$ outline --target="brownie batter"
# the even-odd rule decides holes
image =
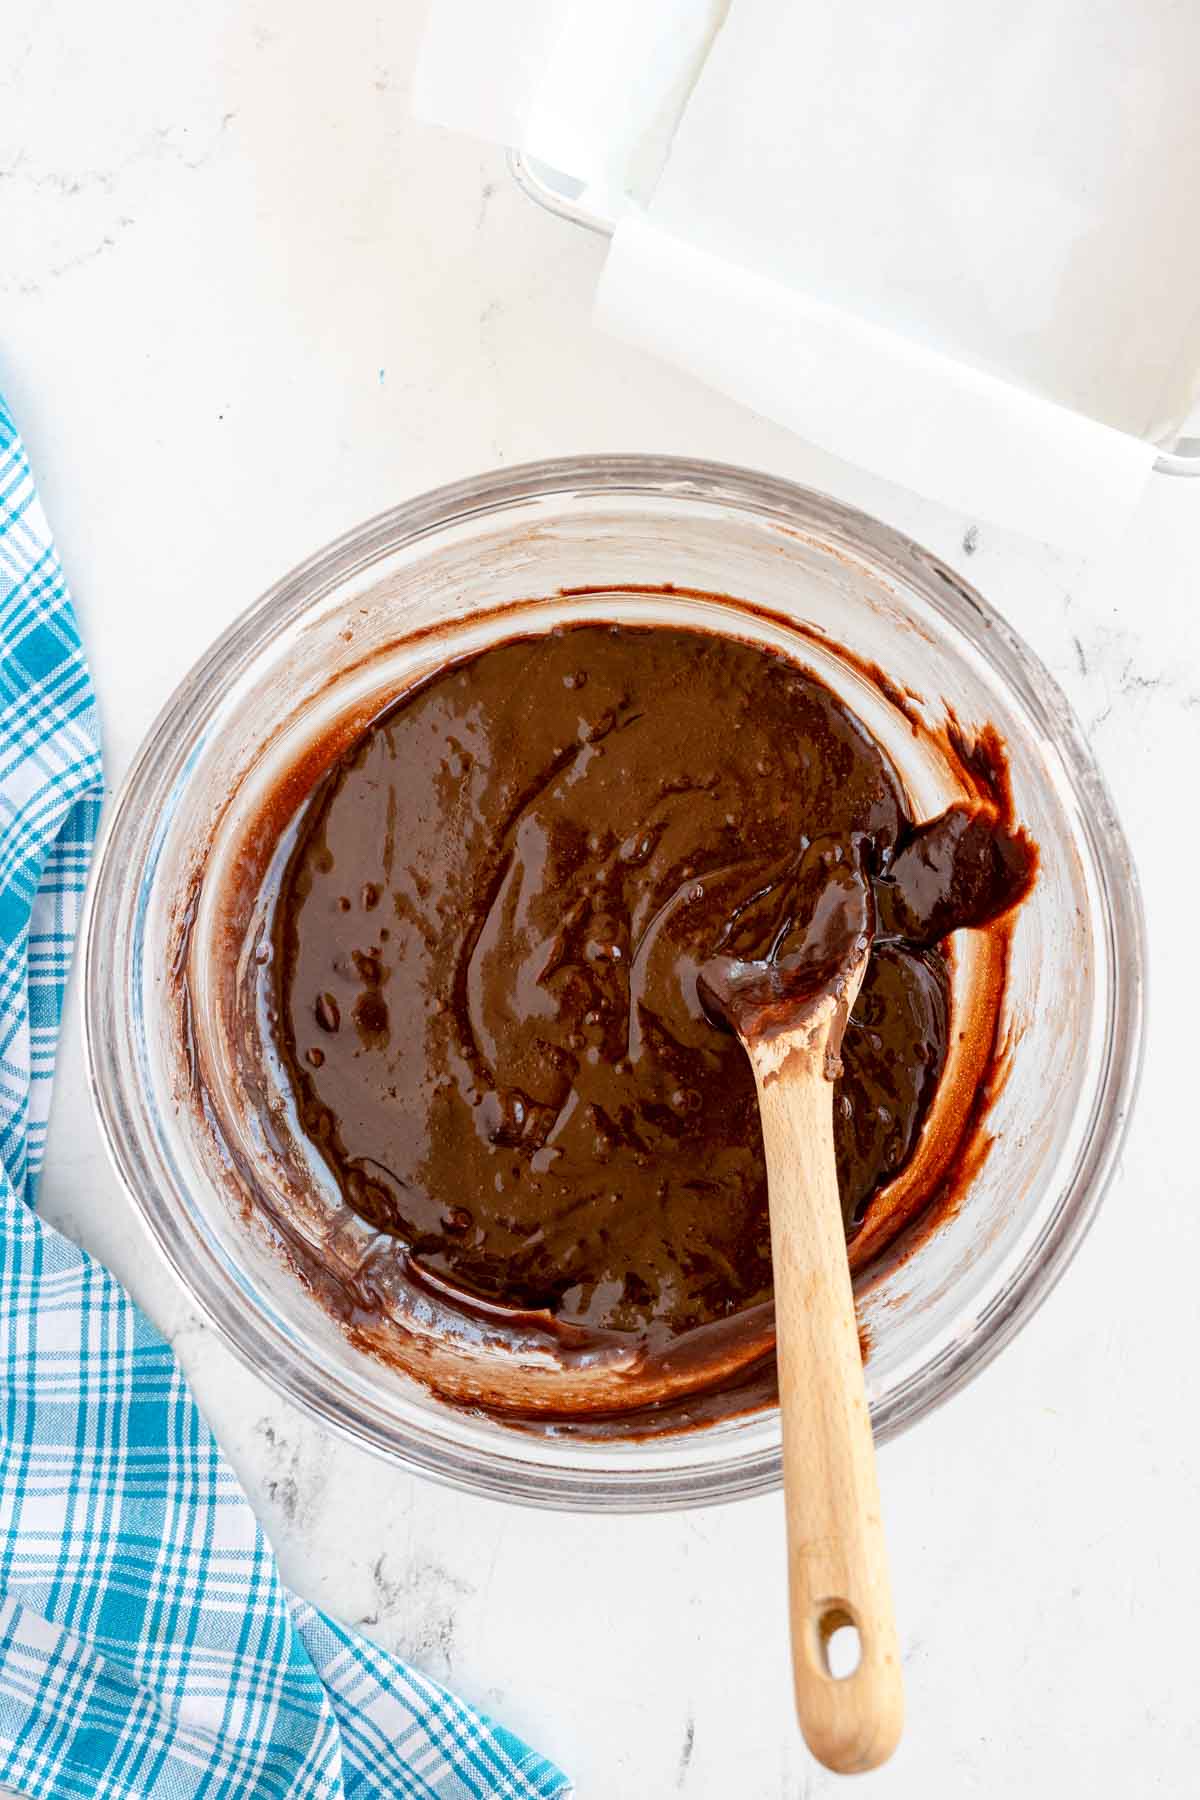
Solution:
[[[350,1209],[377,1230],[407,1279],[490,1319],[540,1316],[579,1354],[625,1344],[641,1357],[704,1356],[712,1327],[746,1313],[768,1344],[771,1273],[765,1172],[753,1077],[740,1043],[707,1015],[696,978],[714,952],[769,960],[814,902],[813,869],[844,858],[872,888],[875,935],[866,977],[845,1033],[835,1100],[836,1148],[847,1230],[852,1237],[875,1197],[909,1161],[947,1058],[950,996],[942,940],[1013,907],[1033,880],[1036,851],[986,800],[915,826],[896,770],[848,708],[822,683],[775,651],[701,630],[585,624],[503,643],[447,668],[402,697],[313,788],[278,857],[253,967],[259,1033],[278,1056],[299,1122]]]

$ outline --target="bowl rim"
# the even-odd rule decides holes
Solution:
[[[1089,1231],[1119,1162],[1142,1068],[1145,1044],[1145,925],[1138,877],[1111,796],[1074,713],[1053,676],[997,610],[941,559],[904,534],[843,502],[785,479],[729,464],[660,454],[560,457],[488,472],[427,491],[363,522],[293,567],[232,621],[177,685],[149,728],[108,808],[96,851],[82,928],[83,1029],[89,1090],[110,1162],[159,1257],[238,1359],[340,1436],[447,1485],[523,1503],[581,1510],[652,1510],[710,1504],[772,1490],[780,1480],[779,1442],[750,1449],[735,1461],[615,1472],[533,1459],[490,1452],[485,1460],[423,1423],[420,1432],[391,1424],[385,1434],[353,1387],[278,1356],[279,1330],[264,1307],[255,1316],[234,1280],[211,1254],[202,1268],[194,1256],[200,1233],[175,1207],[151,1204],[154,1180],[135,1112],[145,1093],[129,1091],[111,1039],[126,971],[111,958],[129,936],[128,845],[145,826],[149,791],[171,791],[186,772],[189,744],[264,643],[332,590],[358,578],[376,562],[467,519],[553,498],[638,498],[723,505],[831,541],[913,585],[1004,679],[1065,760],[1102,895],[1098,917],[1113,975],[1101,1073],[1089,1127],[1061,1201],[965,1337],[948,1345],[871,1408],[877,1442],[884,1442],[949,1399],[993,1360],[1052,1293]]]

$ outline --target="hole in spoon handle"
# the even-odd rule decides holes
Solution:
[[[806,1740],[815,1757],[837,1773],[856,1773],[875,1768],[888,1759],[899,1740],[903,1722],[903,1699],[898,1650],[888,1626],[874,1626],[847,1598],[831,1596],[810,1601],[804,1626],[797,1636],[795,1667],[797,1713]]]
[[[852,1610],[844,1601],[827,1602],[815,1620],[817,1651],[820,1665],[831,1680],[839,1681],[849,1679],[861,1665],[863,1651],[862,1636]]]

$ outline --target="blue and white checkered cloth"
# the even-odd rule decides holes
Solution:
[[[413,1800],[551,1800],[570,1791],[562,1774],[506,1731],[284,1590],[261,1528],[190,1395],[172,1352],[109,1273],[33,1213],[63,996],[101,797],[101,759],[93,696],[67,590],[13,422],[0,400],[0,1784],[52,1800],[357,1800],[390,1795]]]

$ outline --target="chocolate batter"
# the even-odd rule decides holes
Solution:
[[[949,991],[942,941],[952,930],[993,920],[1021,898],[1034,878],[1035,848],[986,800],[914,826],[896,770],[847,707],[818,680],[766,648],[693,629],[582,625],[504,643],[448,668],[401,698],[317,784],[293,825],[255,963],[260,1033],[276,1049],[305,1132],[354,1212],[380,1231],[409,1279],[490,1318],[539,1315],[581,1354],[621,1344],[668,1363],[677,1349],[702,1359],[714,1324],[753,1315],[769,1348],[770,1253],[764,1165],[753,1079],[742,1046],[708,1017],[696,985],[699,968],[715,951],[768,959],[812,899],[812,868],[843,857],[872,884],[876,933],[866,977],[845,1034],[834,1109],[839,1174],[849,1235],[911,1155],[947,1058]]]

